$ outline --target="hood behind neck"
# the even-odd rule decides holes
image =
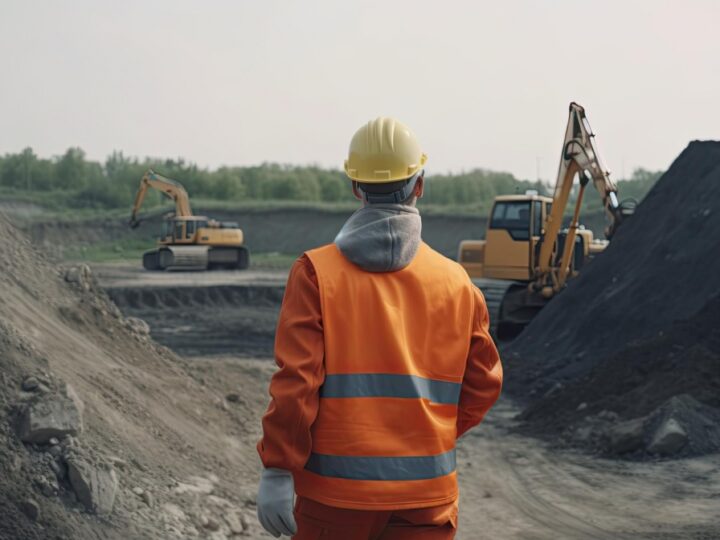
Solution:
[[[366,271],[375,272],[389,272],[399,270],[407,266],[413,259],[421,243],[421,219],[418,209],[412,206],[396,204],[372,204],[357,210],[346,222],[335,239],[335,243],[346,258]]]

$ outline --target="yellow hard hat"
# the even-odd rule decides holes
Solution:
[[[386,117],[379,117],[361,127],[352,138],[350,145],[348,158],[345,162],[345,172],[350,179],[363,183],[388,183],[410,178],[424,166],[428,157],[420,150],[420,146],[413,132],[404,124],[392,118]]]

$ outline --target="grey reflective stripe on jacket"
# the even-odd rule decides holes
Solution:
[[[338,456],[313,453],[305,467],[309,471],[324,476],[355,480],[374,480],[397,481],[430,479],[451,474],[456,468],[456,455],[454,449],[442,454],[431,456],[386,457],[364,457]]]
[[[333,374],[327,375],[320,391],[321,398],[385,397],[398,398],[423,398],[435,403],[446,404],[458,404],[462,384],[447,381],[425,378],[413,375],[376,373],[356,373],[354,374]]]

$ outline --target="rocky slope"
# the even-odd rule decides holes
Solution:
[[[86,266],[62,271],[46,261],[12,225],[0,215],[0,465],[0,539],[61,538],[226,538],[236,535],[257,536],[253,494],[259,465],[253,448],[258,436],[258,420],[266,400],[260,380],[266,380],[270,365],[238,371],[231,366],[198,362],[190,365],[149,338],[147,325],[140,320],[126,319],[98,287]]]

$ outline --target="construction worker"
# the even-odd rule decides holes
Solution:
[[[421,219],[415,203],[423,194],[425,157],[413,133],[399,121],[382,117],[365,124],[353,136],[345,166],[354,194],[364,205],[349,218],[332,244],[308,251],[296,261],[290,272],[276,332],[275,353],[279,368],[270,381],[271,402],[263,420],[263,437],[257,448],[264,466],[257,499],[258,518],[265,529],[275,536],[292,535],[296,539],[453,539],[457,525],[456,439],[481,421],[501,392],[502,370],[498,353],[489,333],[488,313],[483,296],[459,265],[439,254],[421,240]]]

